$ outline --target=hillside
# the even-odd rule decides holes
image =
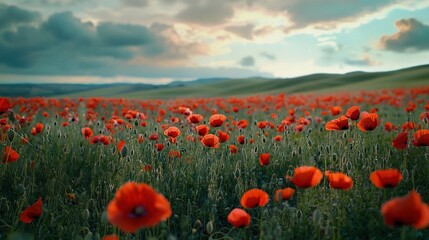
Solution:
[[[314,93],[354,90],[375,89],[405,87],[411,87],[429,85],[429,65],[424,65],[415,67],[385,72],[376,72],[372,73],[362,72],[353,72],[345,74],[314,74],[300,77],[284,79],[269,79],[257,78],[235,79],[203,79],[186,82],[176,81],[166,85],[134,84],[102,84],[98,85],[72,84],[26,84],[0,85],[0,96],[22,96],[75,97],[91,97],[95,96],[106,97],[124,97],[142,99],[162,99],[188,97],[202,97],[235,96],[255,94],[278,93],[282,92],[287,93],[293,93],[316,92]]]

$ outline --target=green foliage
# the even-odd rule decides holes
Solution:
[[[88,123],[84,120],[66,127],[60,126],[53,110],[48,110],[51,117],[43,118],[39,112],[34,122],[42,122],[46,125],[42,133],[30,138],[30,144],[21,145],[21,137],[30,133],[32,125],[25,125],[16,130],[16,134],[12,141],[3,141],[1,146],[11,145],[21,156],[17,162],[0,165],[0,238],[16,239],[19,235],[31,240],[31,235],[20,233],[31,233],[37,239],[98,239],[107,234],[117,233],[121,239],[380,239],[398,239],[401,235],[407,239],[428,239],[429,229],[419,231],[406,227],[393,229],[384,225],[379,206],[391,198],[404,195],[414,188],[421,194],[425,202],[429,202],[428,169],[429,154],[427,148],[417,148],[412,146],[403,151],[394,149],[390,143],[397,133],[386,133],[381,126],[371,132],[363,133],[354,125],[346,132],[327,132],[321,124],[311,123],[302,133],[295,132],[291,129],[281,133],[283,140],[278,142],[271,139],[278,134],[274,129],[259,130],[253,121],[270,120],[266,113],[259,111],[250,116],[243,111],[233,115],[235,119],[249,119],[249,126],[244,130],[230,131],[231,139],[218,149],[207,149],[198,142],[189,142],[185,139],[191,126],[184,124],[176,144],[170,144],[166,137],[162,136],[161,123],[157,123],[154,118],[149,119],[147,128],[136,124],[132,130],[126,128],[114,134],[114,139],[126,141],[126,153],[119,154],[115,145],[90,144],[81,134],[81,129]],[[145,182],[162,194],[171,202],[173,217],[151,229],[142,229],[134,235],[122,233],[106,221],[106,208],[118,188],[127,181]],[[316,166],[322,170],[341,171],[352,177],[355,186],[349,191],[331,189],[325,177],[320,185],[310,189],[297,189],[292,201],[274,202],[274,190],[293,186],[284,176],[293,174],[293,168],[303,165]],[[226,220],[229,213],[233,208],[239,207],[242,194],[250,188],[260,188],[270,194],[270,202],[266,207],[246,210],[253,216],[249,228],[235,229]],[[391,167],[400,169],[404,176],[403,182],[395,189],[376,189],[369,180],[369,175],[372,171]],[[43,200],[43,215],[30,224],[25,224],[19,221],[20,212],[41,196]],[[381,106],[380,113],[384,120],[399,124],[418,117],[391,106]],[[163,151],[157,152],[148,137],[152,132],[159,132],[161,141],[167,146]],[[270,164],[265,167],[259,166],[258,157],[263,151],[271,154]],[[95,133],[105,133],[104,122],[93,122],[91,126]],[[251,144],[239,145],[236,140],[240,134],[256,141]],[[168,150],[180,150],[181,158],[168,157]],[[229,153],[229,144],[236,144],[240,151],[236,154]],[[275,113],[281,118],[274,121],[278,122],[288,114],[282,110]],[[146,139],[144,143],[139,144],[136,137],[142,133]],[[149,171],[143,171],[143,166],[149,164],[153,168]],[[68,193],[76,193],[76,199],[67,198]],[[372,106],[362,104],[360,109],[367,110]],[[324,116],[324,122],[331,120],[332,116]],[[210,114],[201,110],[199,113],[206,115],[206,120]],[[320,117],[320,110],[312,114]],[[423,111],[420,105],[416,112]],[[210,132],[216,134],[216,128]]]

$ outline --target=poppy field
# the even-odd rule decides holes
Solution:
[[[419,88],[348,92],[332,94],[269,95],[238,97],[161,100],[144,100],[97,98],[62,99],[44,98],[0,98],[1,153],[0,176],[0,239],[153,239],[429,239],[429,86]]]

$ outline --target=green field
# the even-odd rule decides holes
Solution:
[[[149,101],[114,99],[86,99],[82,101],[58,99],[12,99],[15,115],[5,114],[2,127],[1,146],[4,160],[0,167],[0,239],[100,239],[107,234],[116,234],[122,239],[385,239],[429,239],[429,228],[417,229],[403,219],[409,217],[409,212],[422,219],[427,216],[420,212],[421,207],[401,207],[394,222],[397,226],[388,225],[381,211],[383,204],[395,198],[405,196],[414,189],[420,194],[424,205],[429,202],[428,169],[429,154],[427,146],[414,147],[411,143],[418,129],[428,129],[428,122],[419,116],[429,108],[429,88],[418,92],[405,89],[400,97],[393,91],[377,91],[372,94],[360,93],[324,96],[301,95],[298,99],[293,96],[273,95],[268,98],[255,96],[234,101],[223,99],[189,99],[185,104],[192,107],[193,113],[201,114],[204,118],[200,124],[207,124],[210,128],[209,133],[217,135],[220,129],[231,136],[217,148],[205,147],[199,139],[195,124],[191,124],[178,110],[184,105],[183,101]],[[129,181],[148,184],[165,197],[171,206],[171,215],[153,227],[139,225],[136,233],[121,232],[117,222],[109,221],[108,205],[113,200],[118,189]],[[364,132],[358,128],[357,121],[347,120],[348,130],[328,131],[325,124],[339,116],[332,116],[331,111],[334,106],[342,106],[342,115],[351,105],[359,105],[362,111],[379,111],[375,129]],[[349,190],[334,189],[325,175],[320,182],[309,188],[301,187],[287,177],[296,174],[296,167],[313,166],[322,171],[342,172],[353,179],[353,186]],[[396,187],[377,188],[369,178],[375,170],[397,168],[403,178]],[[263,206],[250,208],[241,204],[242,195],[253,187],[265,191],[270,198]],[[234,208],[244,209],[251,217],[250,225],[236,228],[226,219]],[[35,216],[30,223],[23,223],[22,212],[40,198],[43,202],[41,215]],[[290,200],[275,201],[275,191],[287,187],[295,189],[295,193]],[[222,126],[214,127],[208,123],[214,108],[227,117]],[[392,140],[404,130],[408,131],[405,149],[401,150],[392,147]],[[176,126],[181,132],[174,142],[165,135],[164,128]],[[134,214],[142,203],[138,202],[123,214],[130,222],[137,221]],[[10,162],[5,161],[5,147],[12,147],[20,156]],[[128,110],[143,112],[148,119],[131,118],[126,120]],[[258,157],[263,153],[270,153],[270,162],[262,166]],[[82,133],[83,127],[90,127],[95,135],[86,139]],[[269,121],[274,127],[259,128],[257,122]],[[39,122],[45,127],[38,134],[32,130]],[[250,124],[245,128],[240,127],[236,121],[245,119]],[[383,125],[390,121],[396,128],[386,131]],[[98,141],[100,134],[109,139],[106,145]],[[71,121],[70,116],[79,113],[80,121]],[[411,104],[416,107],[408,113],[403,109]],[[159,134],[159,140],[149,140],[153,133]],[[232,153],[229,145],[235,145],[239,151]],[[119,142],[125,141],[125,149],[119,150]],[[119,118],[125,119],[124,123],[115,125]],[[165,149],[157,150],[157,144],[163,144]],[[229,91],[238,91],[239,83]],[[21,116],[34,116],[31,121]],[[240,144],[239,136],[246,140]],[[363,81],[356,86],[365,86]],[[231,111],[236,106],[239,112]]]

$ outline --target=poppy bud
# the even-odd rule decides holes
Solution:
[[[82,217],[86,220],[88,220],[90,215],[90,213],[88,209],[84,209],[84,211],[82,213]]]
[[[212,234],[214,229],[213,222],[211,221],[209,221],[206,226],[206,232],[210,235]]]

